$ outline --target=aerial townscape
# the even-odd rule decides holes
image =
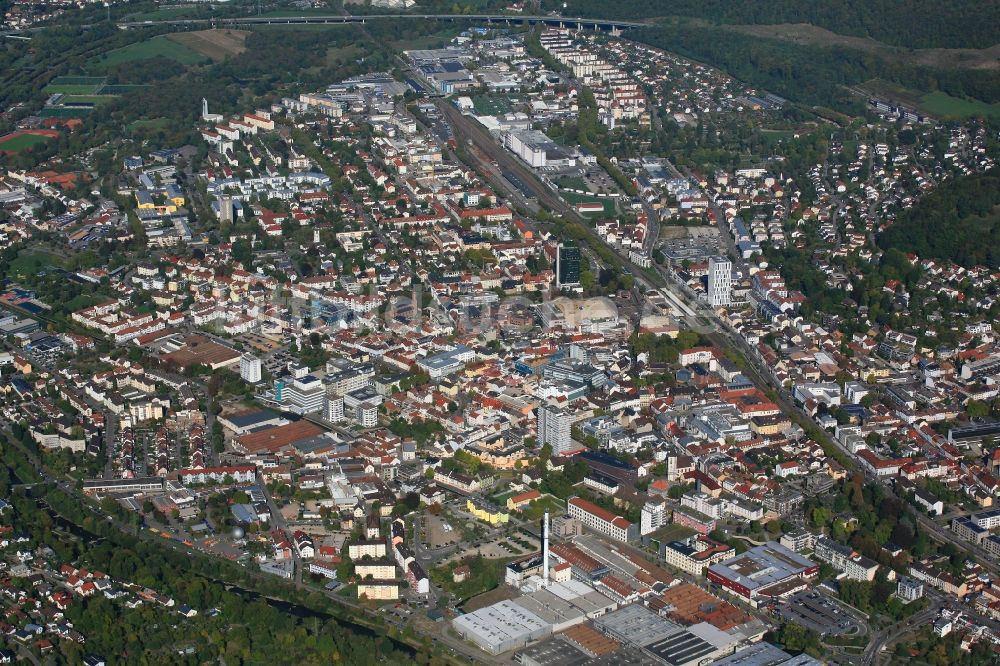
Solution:
[[[737,666],[983,666],[1000,663],[1000,4],[966,0],[906,3],[535,0],[272,0],[207,2],[0,0],[0,664],[451,664]]]

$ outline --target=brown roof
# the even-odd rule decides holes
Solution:
[[[685,583],[666,590],[662,595],[662,599],[672,607],[669,613],[670,617],[684,624],[696,624],[702,622],[707,622],[719,629],[725,631],[731,628],[745,623],[751,619],[748,615],[736,607],[721,599],[689,583]]]
[[[563,632],[562,635],[573,643],[579,646],[587,652],[598,657],[615,652],[620,648],[620,644],[591,627],[586,625],[577,625]]]
[[[195,364],[200,364],[208,366],[212,366],[239,358],[240,353],[234,350],[212,341],[206,337],[199,335],[190,335],[184,339],[185,346],[177,351],[165,355],[161,358],[172,360],[180,366],[185,368]]]
[[[255,453],[265,449],[273,453],[299,440],[318,435],[323,432],[322,428],[308,421],[302,420],[284,425],[240,436],[237,441],[248,453]]]

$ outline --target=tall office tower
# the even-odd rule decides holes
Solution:
[[[731,294],[732,286],[732,262],[725,257],[717,256],[711,258],[709,262],[708,289],[709,302],[714,307],[729,306],[732,302]]]
[[[262,364],[259,358],[249,354],[243,354],[240,359],[240,372],[241,378],[249,383],[257,383],[261,381],[262,377]]]
[[[575,286],[580,284],[580,268],[581,256],[579,246],[573,245],[568,245],[560,243],[557,248],[556,269],[556,285],[559,289],[565,286]]]
[[[538,440],[540,445],[550,444],[554,455],[558,455],[573,449],[574,445],[571,438],[571,427],[573,419],[570,413],[564,409],[556,406],[543,404],[539,406],[538,419]]]

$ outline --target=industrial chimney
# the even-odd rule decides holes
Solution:
[[[549,514],[547,510],[544,515],[542,538],[543,561],[542,565],[543,569],[543,585],[548,588],[549,582]]]

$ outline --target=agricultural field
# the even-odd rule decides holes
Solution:
[[[174,33],[166,36],[169,40],[192,50],[201,55],[214,61],[221,61],[229,57],[240,54],[246,50],[245,42],[249,33],[245,31],[231,30],[206,30],[204,31]]]
[[[172,60],[182,65],[192,65],[206,62],[209,59],[200,53],[185,45],[177,42],[164,35],[160,35],[144,41],[111,51],[92,63],[99,67],[109,67],[129,62],[160,57]]]

